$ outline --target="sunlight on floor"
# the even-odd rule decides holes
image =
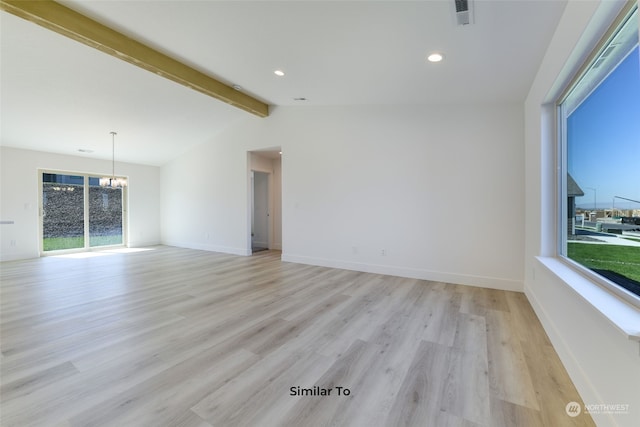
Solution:
[[[152,247],[150,248],[122,248],[106,250],[85,252],[67,254],[57,255],[51,256],[56,258],[77,259],[82,259],[98,257],[127,253],[132,253],[152,251],[157,249]]]

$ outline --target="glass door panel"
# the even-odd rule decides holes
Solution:
[[[84,234],[84,177],[82,176],[47,173],[43,173],[42,206],[43,236],[43,251],[81,248],[85,247]]]
[[[119,245],[123,243],[123,188],[100,187],[99,182],[100,178],[89,176],[89,246],[94,247],[100,246]]]

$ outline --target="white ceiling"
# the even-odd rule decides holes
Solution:
[[[178,59],[226,83],[240,85],[245,92],[272,105],[464,104],[522,102],[566,4],[565,0],[475,0],[475,24],[459,28],[454,23],[452,1],[149,1],[66,1],[62,3]],[[161,165],[195,144],[203,143],[234,121],[246,118],[249,114],[35,25],[1,11],[1,144],[8,146],[101,158],[111,158],[110,131],[116,130],[116,159],[142,164]],[[444,52],[445,61],[431,65],[424,58],[432,51]],[[285,77],[274,76],[274,69],[285,70]],[[79,148],[93,150],[89,155],[77,152]],[[308,101],[293,101],[302,96]]]

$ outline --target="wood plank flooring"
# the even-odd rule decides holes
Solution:
[[[572,419],[564,410],[569,401],[582,402],[528,302],[523,294],[280,262],[280,252],[269,251],[246,257],[159,246],[145,250],[78,258],[52,257],[1,264],[0,419],[1,426],[164,426],[197,427],[220,426],[506,426],[594,426],[592,419],[584,413]],[[329,396],[291,395],[291,387],[332,389]]]

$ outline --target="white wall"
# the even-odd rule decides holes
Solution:
[[[283,260],[522,291],[524,198],[523,109],[518,105],[474,106],[303,107],[277,108],[268,119],[247,118],[205,144],[162,167],[163,240],[168,244],[247,254],[247,151],[274,146],[282,146]]]
[[[10,225],[0,225],[0,260],[31,258],[39,256],[38,217],[39,200],[38,187],[38,169],[58,170],[84,173],[111,174],[111,161],[91,159],[75,156],[69,156],[4,147],[0,147],[0,221],[15,221]],[[160,243],[160,231],[159,208],[160,204],[159,181],[159,168],[116,162],[117,174],[128,176],[130,182],[129,191],[129,246],[142,246]]]
[[[248,199],[249,179],[246,149],[232,144],[217,144],[213,142],[195,148],[185,154],[161,167],[161,234],[163,243],[175,246],[209,250],[244,255],[250,255],[248,227],[250,220],[248,216]]]
[[[638,343],[631,341],[591,305],[576,294],[556,272],[547,269],[538,261],[537,256],[553,257],[556,253],[555,223],[556,211],[554,101],[609,25],[622,6],[620,1],[575,1],[569,2],[526,101],[525,112],[526,202],[525,292],[586,404],[628,404],[630,412],[625,415],[594,414],[594,419],[600,426],[637,426],[640,419],[640,353]]]

